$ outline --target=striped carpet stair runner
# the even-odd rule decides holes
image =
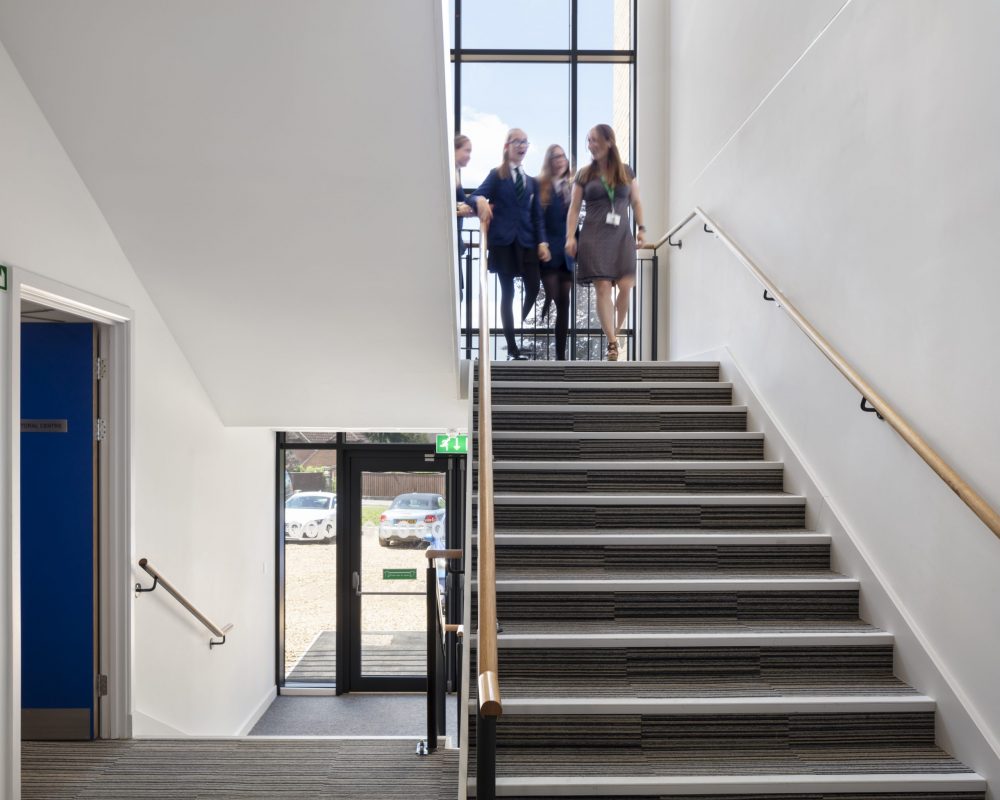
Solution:
[[[935,703],[893,676],[893,637],[859,619],[859,582],[830,570],[830,536],[805,529],[805,498],[783,492],[783,464],[765,460],[762,434],[747,431],[747,408],[733,402],[731,384],[720,381],[717,363],[562,364],[535,362],[493,366],[495,506],[500,675],[504,711],[497,728],[497,794],[529,798],[698,798],[813,800],[979,800],[985,796],[985,781],[935,744]],[[469,700],[470,796],[475,796],[475,676]]]

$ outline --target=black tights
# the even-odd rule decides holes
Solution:
[[[556,360],[566,360],[566,349],[569,315],[569,309],[573,278],[571,273],[560,270],[552,270],[545,273],[541,276],[546,296],[543,313],[547,315],[549,306],[554,303],[556,309],[555,330]]]
[[[500,305],[500,315],[508,353],[512,355],[518,355],[519,353],[514,334],[513,311],[514,289],[514,276],[499,272],[497,276],[501,292]],[[522,278],[523,286],[522,323],[533,307],[539,292],[539,282],[536,270],[535,276],[526,276]]]

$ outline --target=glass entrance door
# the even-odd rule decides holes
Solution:
[[[351,689],[366,691],[423,691],[426,684],[426,548],[445,548],[447,495],[444,464],[426,460],[422,454],[364,454],[351,459],[352,509],[351,587],[349,592],[351,609]]]

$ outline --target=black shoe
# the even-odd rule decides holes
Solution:
[[[513,353],[508,351],[507,358],[508,361],[514,361],[529,360],[529,356],[517,352]]]

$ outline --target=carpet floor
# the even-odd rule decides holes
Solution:
[[[243,739],[235,740],[143,740],[82,742],[25,742],[22,746],[22,800],[249,800],[265,799],[336,800],[453,800],[457,795],[458,751],[439,750],[427,758],[414,755],[414,743],[402,740],[288,740]]]

